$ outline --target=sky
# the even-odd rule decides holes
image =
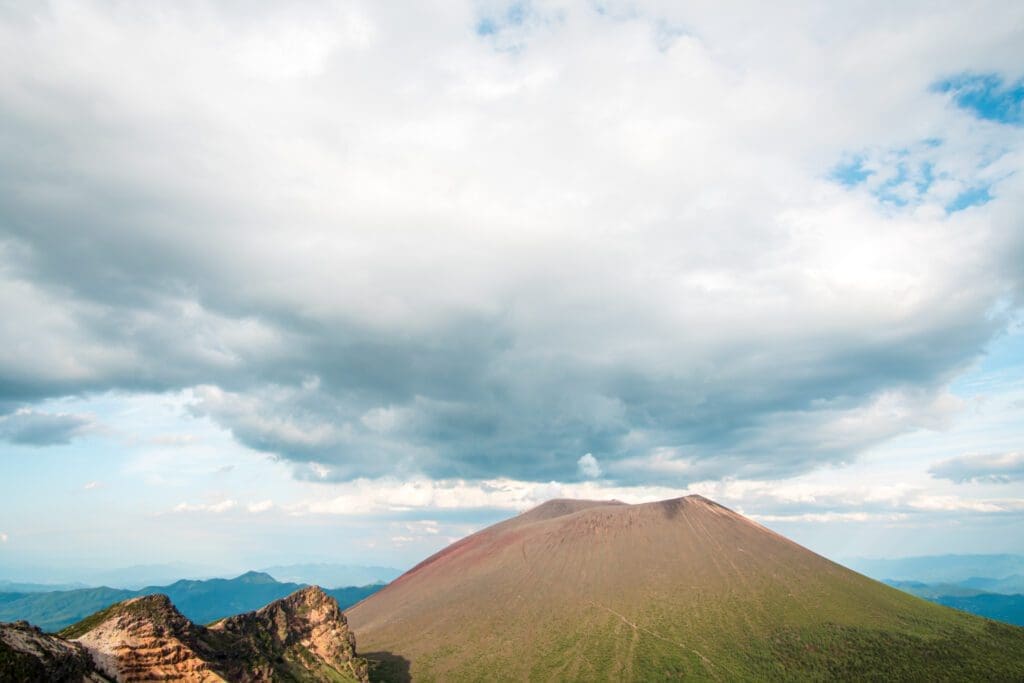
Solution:
[[[40,567],[110,567],[179,561],[230,571],[309,561],[406,567],[464,535],[556,496],[640,502],[697,493],[713,498],[831,558],[1024,551],[1024,5],[1018,2],[786,3],[568,2],[111,2],[76,0],[0,4],[0,345],[0,574],[22,579]]]

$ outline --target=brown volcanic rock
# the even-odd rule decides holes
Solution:
[[[292,675],[297,678],[310,680],[326,666],[360,681],[367,680],[366,662],[355,656],[356,640],[335,600],[326,594],[318,587],[312,586],[298,591],[259,610],[220,620],[210,627],[210,631],[232,637],[236,642],[236,649],[243,643],[250,651],[245,661],[261,663],[251,669],[253,678],[239,678],[238,680],[270,680],[276,668],[280,668],[282,659]]]
[[[35,683],[39,681],[48,681],[56,683],[100,683],[110,680],[97,672],[90,656],[82,645],[43,633],[36,627],[22,621],[13,623],[0,624],[0,681],[7,683]]]
[[[151,595],[119,603],[68,628],[62,634],[84,647],[100,670],[121,683],[141,681],[186,681],[199,683],[230,682],[367,680],[366,662],[355,655],[355,640],[335,600],[316,587],[309,587],[257,610],[221,620],[209,627],[195,625],[177,611],[165,595]]]
[[[686,678],[728,680],[833,679],[1024,679],[1024,630],[996,624],[926,602],[859,575],[700,495],[676,499],[637,505],[592,501],[552,501],[452,544],[347,611],[350,626],[357,631],[364,656],[377,661],[380,678],[428,680],[660,680]]]

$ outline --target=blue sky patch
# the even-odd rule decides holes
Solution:
[[[508,6],[503,13],[482,18],[476,26],[476,33],[481,36],[492,36],[500,32],[503,28],[511,26],[522,26],[531,12],[527,2],[515,2]]]
[[[940,206],[949,214],[985,204],[994,199],[992,189],[1000,177],[984,172],[998,157],[983,156],[977,160],[977,166],[971,173],[944,165],[934,151],[943,145],[943,139],[927,138],[908,146],[888,149],[871,148],[845,152],[838,163],[829,170],[826,178],[849,189],[867,192],[883,205],[890,207],[905,207],[929,204]]]
[[[1024,124],[1024,79],[1011,84],[1005,83],[1003,78],[996,74],[962,74],[940,81],[933,85],[933,90],[942,93],[951,94],[953,102],[959,107],[968,110],[981,119],[1007,124],[1020,125]]]
[[[864,159],[861,155],[837,164],[830,173],[830,178],[848,187],[852,187],[864,182],[873,172],[863,167]]]
[[[483,36],[488,36],[496,34],[498,31],[498,26],[494,20],[490,18],[483,18],[478,23],[476,27],[476,34]]]
[[[961,192],[956,198],[945,207],[948,213],[952,213],[966,209],[970,207],[982,205],[990,201],[992,197],[989,191],[990,186],[986,186],[974,187]]]

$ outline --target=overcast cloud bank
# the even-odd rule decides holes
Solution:
[[[55,2],[7,7],[0,23],[0,303],[0,438],[23,443],[67,443],[83,427],[82,418],[32,412],[38,401],[71,395],[192,390],[191,416],[210,418],[247,447],[293,462],[297,478],[329,482],[381,476],[576,481],[600,476],[615,484],[688,483],[726,477],[777,479],[856,459],[863,450],[917,429],[942,429],[964,408],[947,387],[1017,315],[1024,289],[1024,189],[1019,87],[1024,10],[1017,3],[900,5],[829,13],[751,4],[736,24],[709,8],[640,3],[427,3],[394,10],[369,2],[235,11],[213,3],[124,5],[95,2]],[[966,479],[945,464],[936,475]]]

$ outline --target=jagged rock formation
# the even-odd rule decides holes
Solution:
[[[42,681],[57,683],[102,683],[110,680],[99,673],[84,646],[42,633],[38,628],[23,621],[9,624],[0,624],[0,683],[34,683]]]
[[[216,660],[216,651],[206,641],[204,629],[193,624],[178,612],[165,595],[152,595],[132,599],[119,603],[67,629],[63,634],[72,636],[88,650],[100,670],[122,682],[160,680],[217,683],[226,679],[215,671],[209,660]]]
[[[747,518],[698,495],[632,506],[616,502],[555,500],[454,543],[345,612],[378,679],[409,680],[676,680],[1024,680],[1024,629],[996,623],[934,605],[871,580],[811,552]]]
[[[246,662],[260,662],[251,668],[249,673],[237,672],[252,677],[245,680],[269,680],[284,667],[296,679],[320,680],[315,677],[326,669],[348,674],[355,680],[367,680],[367,663],[355,656],[356,640],[335,600],[315,586],[302,589],[283,599],[273,602],[261,609],[221,620],[210,627],[211,632],[222,634],[234,642],[233,648],[247,648]]]
[[[316,586],[300,590],[261,609],[222,620],[209,627],[195,625],[181,614],[165,595],[151,595],[120,602],[60,632],[73,642],[50,637],[55,643],[90,657],[96,670],[121,683],[148,681],[187,681],[191,683],[286,681],[367,681],[367,664],[355,654],[355,637],[350,631],[336,601]],[[0,665],[0,681],[5,681],[4,670]]]

